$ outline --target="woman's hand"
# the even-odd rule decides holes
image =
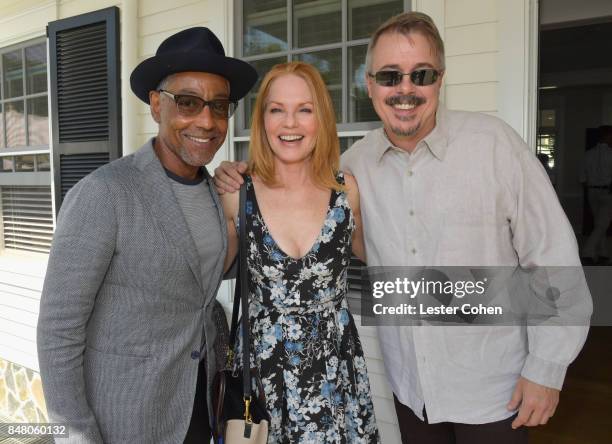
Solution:
[[[233,193],[239,190],[240,186],[244,181],[242,176],[246,171],[248,166],[246,162],[237,162],[223,161],[214,171],[214,175],[213,180],[218,193],[222,195],[227,192],[229,193]]]

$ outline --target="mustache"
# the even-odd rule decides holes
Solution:
[[[385,100],[385,104],[392,106],[397,104],[412,105],[417,106],[422,104],[426,102],[425,98],[418,96],[414,94],[407,95],[396,95],[389,97]]]

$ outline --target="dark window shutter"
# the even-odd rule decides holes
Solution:
[[[121,156],[120,48],[119,29],[119,8],[113,7],[48,23],[47,31],[49,42],[49,67],[51,83],[50,93],[54,170],[54,192],[58,210],[69,189],[82,178],[100,166]]]

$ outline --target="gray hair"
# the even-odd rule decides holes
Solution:
[[[405,12],[392,17],[382,24],[373,34],[368,45],[366,57],[366,72],[371,74],[372,66],[372,52],[381,35],[389,33],[397,33],[406,36],[413,32],[421,33],[429,42],[438,58],[439,65],[438,69],[445,70],[445,57],[444,44],[441,38],[438,30],[430,16],[419,12]]]
[[[161,89],[166,89],[168,85],[171,81],[174,74],[169,74],[160,81],[156,88],[156,91],[163,90]]]

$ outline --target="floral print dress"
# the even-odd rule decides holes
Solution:
[[[251,366],[259,371],[271,420],[268,443],[379,443],[379,439],[364,356],[356,327],[345,298],[347,290],[347,269],[351,255],[351,241],[354,224],[353,216],[345,193],[332,191],[325,221],[315,242],[308,253],[297,260],[284,253],[275,242],[259,210],[251,177],[247,177],[246,228],[249,248],[247,255],[249,274],[249,313],[252,343]],[[238,343],[237,363],[240,367],[241,347]],[[344,183],[343,175],[339,172],[338,181]]]

